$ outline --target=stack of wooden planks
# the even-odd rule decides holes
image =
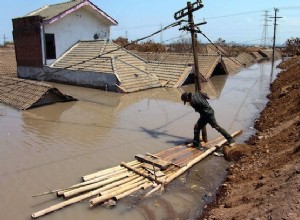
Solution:
[[[112,200],[117,201],[124,197],[134,193],[140,190],[145,190],[145,197],[158,190],[164,188],[164,186],[220,147],[227,141],[219,137],[218,139],[203,144],[206,150],[201,150],[181,145],[160,152],[154,155],[147,153],[144,155],[136,155],[136,159],[127,163],[121,162],[118,166],[99,171],[82,177],[82,182],[71,186],[67,188],[44,193],[34,196],[38,196],[54,193],[58,196],[62,196],[66,199],[59,203],[32,214],[32,218],[37,218],[67,206],[81,201],[90,198],[89,205],[92,207],[107,201]],[[232,136],[237,136],[242,132],[241,130],[233,133]],[[151,189],[146,192],[150,187]]]

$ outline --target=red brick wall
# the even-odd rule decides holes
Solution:
[[[12,20],[13,24],[13,35],[15,47],[17,66],[34,67],[43,67],[42,49],[41,36],[40,30],[41,18],[40,16],[32,16],[28,17],[17,18]]]

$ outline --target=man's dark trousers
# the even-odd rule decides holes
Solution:
[[[200,142],[200,137],[199,139],[200,134],[200,130],[208,123],[220,133],[225,137],[227,141],[230,141],[232,138],[230,134],[228,134],[226,130],[219,126],[215,118],[214,114],[204,114],[206,115],[201,115],[199,119],[195,125],[194,128],[194,143],[199,144]]]

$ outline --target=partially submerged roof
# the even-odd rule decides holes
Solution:
[[[190,66],[179,64],[164,63],[156,62],[150,62],[148,65],[147,70],[148,72],[156,75],[162,84],[163,86],[170,87],[174,87],[176,88],[182,85],[185,81],[191,72],[192,71],[192,67]]]
[[[223,57],[223,60],[227,69],[229,75],[230,74],[234,74],[241,70],[243,68],[241,63],[239,63],[239,61],[232,57],[228,58],[230,57]]]
[[[186,66],[187,67],[193,65],[194,61],[193,54],[191,53],[138,53],[139,55],[145,59],[150,62],[154,62],[152,61],[168,64],[177,64],[177,65],[181,64]],[[224,63],[221,56],[216,54],[212,55],[207,55],[199,54],[198,57],[198,61],[199,71],[202,76],[203,79],[206,80],[215,74],[214,73],[214,72],[217,66],[219,65],[223,66],[225,72],[219,74],[228,74]]]
[[[124,92],[134,92],[142,90],[164,86],[169,87],[181,87],[186,81],[190,81],[194,77],[189,77],[193,71],[193,65],[194,61],[192,53],[179,54],[173,53],[150,53],[152,54],[141,53],[135,54],[114,43],[102,40],[95,40],[93,41],[81,41],[73,47],[54,63],[51,67],[73,70],[94,72],[103,74],[107,73],[116,75],[119,81],[117,86],[119,91]],[[213,75],[227,75],[228,73],[225,64],[220,55],[198,55],[198,63],[202,81],[205,81]]]
[[[198,61],[199,69],[200,73],[204,76],[205,80],[206,80],[215,75],[227,75],[228,73],[225,65],[220,55],[201,55],[199,56],[198,57]],[[215,72],[216,68],[222,68],[225,70],[217,72]]]
[[[83,7],[93,13],[98,17],[103,20],[104,20],[105,23],[112,25],[116,25],[119,23],[111,17],[88,0],[71,0],[69,1],[57,4],[50,5],[44,6],[26,15],[27,16],[36,16],[38,15],[44,18],[44,22],[47,23],[52,23],[65,16]]]
[[[156,75],[150,73],[146,71],[148,63],[143,59],[121,47],[114,43],[102,40],[96,40],[92,41],[81,41],[72,48],[53,64],[51,67],[68,69],[72,70],[89,71],[103,74],[107,73],[111,74],[115,74],[119,81],[119,85],[116,85],[121,92],[134,92],[151,88],[161,87],[161,85]]]
[[[18,109],[24,110],[40,106],[63,101],[72,101],[76,100],[73,97],[63,94],[51,85],[40,82],[17,78],[5,76],[0,76],[0,102]]]
[[[252,53],[254,56],[257,62],[258,60],[258,62],[265,59],[264,56],[263,56],[258,52],[252,52]]]
[[[235,58],[239,61],[238,62],[246,66],[248,66],[256,61],[255,60],[255,59],[250,53],[244,52],[240,54]]]

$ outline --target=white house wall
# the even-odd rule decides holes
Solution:
[[[80,9],[62,18],[51,24],[45,24],[45,33],[54,34],[55,36],[56,58],[58,58],[70,48],[80,40],[93,40],[96,33],[99,37],[99,39],[110,39],[110,26],[107,25],[101,22],[101,20],[93,15],[83,8]],[[51,65],[56,60],[54,59],[46,61],[46,65]]]

